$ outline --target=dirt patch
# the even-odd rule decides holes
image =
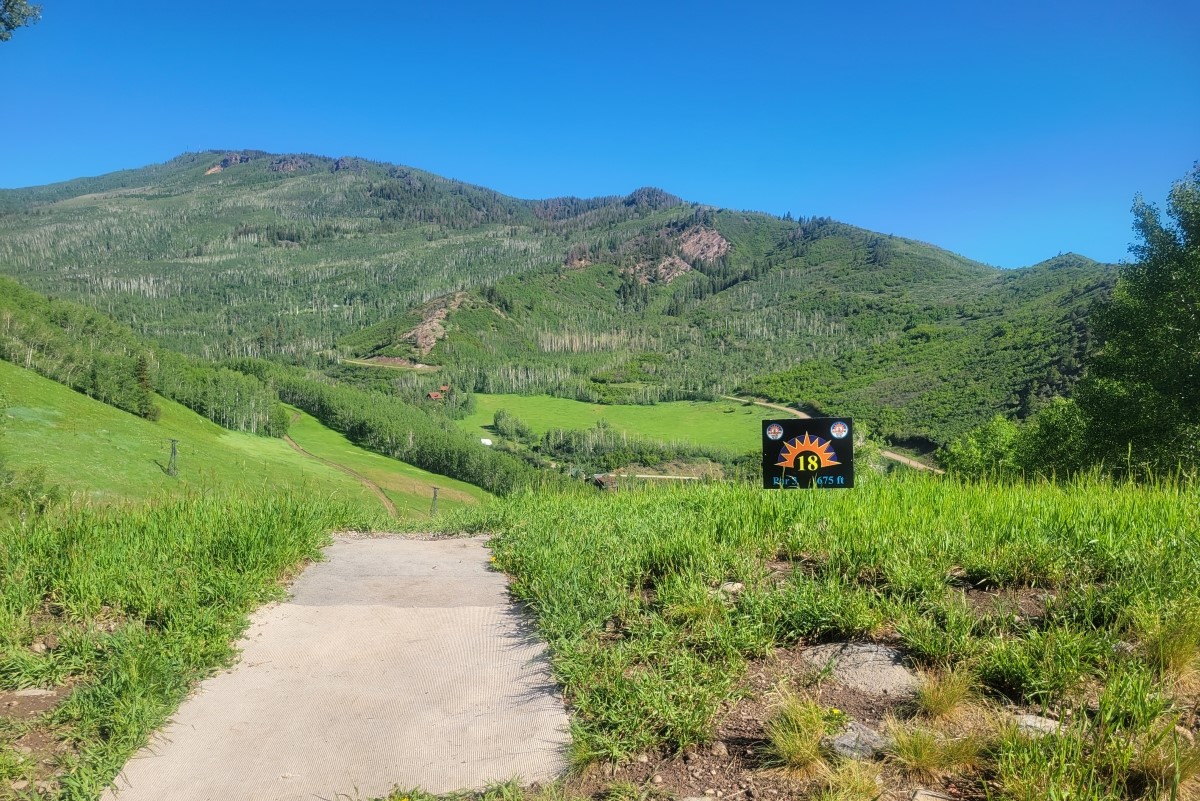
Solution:
[[[32,719],[56,707],[61,700],[71,691],[68,684],[51,689],[31,688],[13,691],[0,691],[0,717],[19,721]]]
[[[1050,594],[1042,590],[1025,587],[1018,587],[999,589],[982,589],[969,587],[958,590],[962,595],[964,603],[980,618],[1010,617],[1020,620],[1035,622],[1045,617]]]
[[[697,260],[714,261],[725,255],[730,250],[730,243],[716,231],[705,227],[700,226],[689,229],[680,237],[680,249],[682,253],[688,260],[693,262]]]
[[[416,351],[422,356],[426,356],[440,340],[447,336],[443,323],[448,315],[459,308],[467,297],[466,293],[459,292],[428,302],[420,311],[422,321],[415,327],[401,336],[398,341],[412,343]]]
[[[425,364],[406,358],[382,356],[376,356],[359,360],[349,359],[343,360],[349,363],[367,366],[376,366],[419,371],[436,371],[440,369],[438,366]]]
[[[668,284],[685,274],[692,271],[692,266],[677,256],[672,255],[664,258],[654,265],[648,262],[643,262],[626,270],[630,274],[634,275],[641,284],[646,285],[651,283]]]
[[[0,783],[0,797],[7,797],[5,791],[51,793],[58,791],[57,779],[63,775],[67,761],[78,754],[74,746],[63,740],[47,727],[44,717],[60,704],[71,691],[71,682],[51,689],[31,688],[13,691],[0,691],[0,732],[7,733],[0,737],[0,749],[11,751],[15,756],[17,773]]]

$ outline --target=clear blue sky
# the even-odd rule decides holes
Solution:
[[[832,217],[875,230],[921,239],[998,266],[1023,266],[1069,250],[1110,262],[1125,258],[1132,236],[1129,208],[1136,191],[1159,203],[1200,156],[1200,4],[1188,0],[1129,2],[693,2],[513,3],[145,2],[42,0],[44,20],[0,45],[0,66],[7,77],[0,129],[0,187],[33,185],[158,162],[192,149],[243,148],[360,156],[415,166],[522,197],[623,194],[647,184],[716,206]]]

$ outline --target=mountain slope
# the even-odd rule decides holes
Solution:
[[[316,363],[321,355],[439,365],[442,383],[488,392],[545,392],[588,400],[648,402],[742,391],[858,417],[890,439],[941,442],[996,413],[1025,414],[1051,394],[1069,392],[1089,344],[1085,310],[1112,285],[1114,269],[1071,254],[1019,271],[998,270],[914,240],[878,234],[824,218],[789,219],[705,207],[647,187],[622,197],[525,201],[406,167],[316,156],[214,151],[184,155],[166,164],[46,187],[0,192],[0,270],[37,289],[90,304],[165,345],[205,356],[267,355]],[[412,391],[424,379],[410,376],[395,379]]]

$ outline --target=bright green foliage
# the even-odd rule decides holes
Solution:
[[[1001,478],[1014,476],[1018,468],[1015,449],[1019,431],[1016,425],[1002,416],[996,416],[990,421],[950,444],[938,453],[939,462],[948,470],[958,475],[973,478]]]
[[[1167,211],[1171,222],[1164,224],[1157,209],[1139,197],[1134,206],[1134,227],[1141,241],[1130,248],[1137,260],[1123,267],[1111,300],[1098,311],[1095,324],[1105,343],[1090,367],[1088,379],[1080,388],[1079,402],[1091,420],[1089,435],[1095,456],[1106,461],[1111,469],[1157,470],[1200,466],[1200,166],[1184,180],[1174,184],[1168,196]]]
[[[1024,484],[964,483],[908,474],[870,483],[852,491],[770,492],[735,486],[689,486],[608,493],[518,493],[444,523],[446,530],[491,531],[499,565],[513,575],[512,592],[531,604],[554,655],[554,667],[576,712],[578,748],[594,756],[625,756],[661,745],[674,750],[711,737],[714,715],[733,690],[748,659],[799,641],[860,639],[891,631],[920,666],[976,671],[983,691],[1028,703],[1073,707],[1091,681],[1116,688],[1129,670],[1155,671],[1156,645],[1130,656],[1114,645],[1158,629],[1132,623],[1142,608],[1195,609],[1200,558],[1200,494],[1185,485],[1112,485],[1097,481]],[[1036,620],[971,609],[963,600],[963,585],[1007,589],[1032,587],[1055,596],[1043,619]],[[1134,693],[1122,693],[1112,702],[1130,716],[1142,708]],[[782,584],[768,564],[787,560],[794,569]],[[730,580],[746,586],[736,597],[719,590]]]

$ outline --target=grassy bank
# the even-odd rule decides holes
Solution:
[[[1168,783],[1171,768],[1196,757],[1182,739],[1174,764],[1161,739],[1178,721],[1193,727],[1200,648],[1200,498],[1191,488],[1119,486],[1093,481],[1070,485],[987,486],[908,475],[843,493],[773,493],[733,486],[653,488],[616,494],[521,494],[468,513],[451,527],[494,532],[497,561],[513,577],[513,592],[532,605],[574,710],[576,759],[581,762],[660,749],[675,751],[710,738],[720,705],[734,694],[749,661],[800,642],[852,639],[895,643],[915,664],[935,673],[953,670],[966,675],[992,703],[1049,712],[1077,722],[1044,740],[996,736],[960,779],[961,785],[1009,798],[1152,798]],[[970,603],[981,588],[1004,599],[1035,588],[1043,608],[1027,615]],[[718,590],[727,581],[745,585],[735,596]]]
[[[318,554],[330,531],[380,523],[372,508],[314,500],[312,495],[244,495],[177,499],[128,508],[80,509],[0,527],[0,696],[13,700],[0,713],[0,796],[15,782],[51,782],[43,797],[93,800],[152,731],[163,724],[195,682],[233,657],[232,642],[247,624],[249,612],[264,602],[281,596],[281,581]],[[49,693],[22,697],[7,691],[41,687]]]

